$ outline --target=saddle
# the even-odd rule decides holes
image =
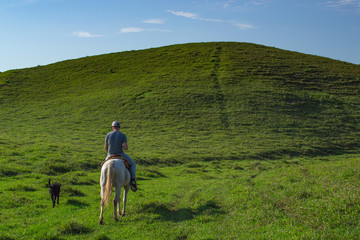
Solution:
[[[122,159],[127,169],[130,171],[130,165],[127,159],[124,157],[120,155],[111,155],[101,163],[101,168],[105,162],[112,159]]]

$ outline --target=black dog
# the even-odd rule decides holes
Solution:
[[[53,204],[53,207],[55,207],[55,204],[57,198],[57,204],[59,204],[59,200],[60,190],[61,184],[58,183],[50,184],[50,178],[48,184],[49,189],[49,193],[50,193]]]

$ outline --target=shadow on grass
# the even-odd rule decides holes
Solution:
[[[16,238],[11,237],[8,235],[0,235],[0,240],[13,240]]]
[[[177,208],[161,203],[155,202],[147,204],[142,207],[142,211],[148,212],[153,213],[160,215],[156,218],[162,221],[180,222],[193,219],[201,215],[205,215],[210,216],[220,214],[225,214],[225,211],[221,210],[221,207],[214,201],[209,201],[204,204],[198,207],[197,209],[185,208],[175,209]]]
[[[89,204],[81,202],[81,201],[74,199],[68,199],[66,203],[66,204],[75,206],[79,208],[81,208],[88,207],[89,205]]]
[[[11,169],[7,167],[3,166],[1,166],[0,169],[0,177],[10,177],[15,176],[19,174],[19,173],[20,172],[15,169]]]
[[[78,189],[76,188],[71,187],[73,186],[68,185],[64,185],[63,189],[62,187],[62,193],[63,191],[64,195],[80,197],[83,197],[87,195],[85,194]]]
[[[166,177],[165,175],[158,170],[154,169],[153,169],[147,168],[149,169],[144,169],[141,171],[139,173],[137,177],[138,180],[146,180],[156,178],[162,177]]]

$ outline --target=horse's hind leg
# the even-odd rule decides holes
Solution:
[[[129,186],[125,186],[127,187],[124,187],[123,203],[123,207],[121,215],[123,218],[126,214],[126,209],[127,197],[129,190]]]
[[[117,215],[120,216],[121,216],[120,207],[120,198],[119,196],[117,207]]]
[[[103,222],[103,215],[104,203],[103,199],[101,199],[100,203],[101,209],[100,211],[99,224],[101,224],[102,226]]]
[[[118,204],[120,205],[120,194],[121,188],[117,187],[116,188],[115,195],[113,205],[114,203],[114,220],[117,221],[118,221],[117,214],[117,208]],[[120,206],[118,207],[120,208]]]
[[[105,187],[101,186],[101,193],[100,191],[101,198],[100,205],[101,209],[100,209],[99,224],[101,224],[102,226],[103,222],[103,211],[105,202],[104,201],[104,188]]]

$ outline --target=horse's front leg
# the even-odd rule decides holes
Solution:
[[[129,188],[131,187],[128,186],[124,187],[123,203],[123,207],[121,216],[124,217],[126,214],[126,209],[127,197],[129,190]]]

